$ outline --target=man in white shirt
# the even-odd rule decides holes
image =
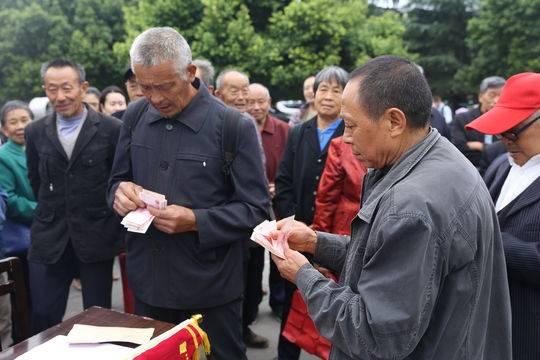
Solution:
[[[504,87],[500,98],[494,108],[466,126],[485,134],[498,135],[508,152],[495,160],[486,172],[485,179],[495,204],[500,225],[505,253],[509,280],[512,315],[513,359],[540,359],[540,270],[540,73],[521,73],[510,78]]]

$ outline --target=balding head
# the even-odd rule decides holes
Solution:
[[[267,88],[261,84],[254,83],[249,86],[248,105],[248,111],[255,119],[260,127],[264,125],[270,109],[271,104],[271,100],[269,92]]]
[[[237,70],[226,70],[220,73],[216,81],[216,95],[226,104],[233,107],[242,112],[247,111],[247,97],[248,93],[249,79],[247,75]]]

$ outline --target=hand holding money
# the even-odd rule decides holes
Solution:
[[[145,206],[144,202],[140,199],[139,194],[143,189],[141,186],[135,184],[135,183],[126,181],[120,183],[115,193],[113,208],[120,216],[126,216],[130,211],[134,211],[138,208],[144,208]]]
[[[129,232],[145,233],[155,217],[149,210],[149,208],[154,208],[164,210],[167,206],[167,201],[164,195],[138,187],[142,190],[137,193],[137,201],[138,207],[134,210],[129,212],[123,219],[121,223]]]

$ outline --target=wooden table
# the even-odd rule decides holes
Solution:
[[[146,328],[150,327],[155,328],[153,337],[157,336],[174,327],[176,325],[160,321],[131,314],[128,314],[113,310],[96,307],[92,307],[69,319],[30,338],[7,349],[0,353],[0,360],[14,359],[35,347],[53,338],[58,335],[67,335],[72,328],[74,324],[81,324],[99,326],[114,326],[138,328]]]

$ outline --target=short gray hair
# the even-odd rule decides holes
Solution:
[[[60,68],[69,67],[73,69],[77,74],[79,78],[79,81],[81,84],[86,81],[86,74],[83,66],[79,64],[66,59],[56,59],[49,61],[42,64],[40,70],[40,75],[43,81],[46,73],[50,68]]]
[[[484,93],[486,91],[490,89],[495,89],[500,88],[504,86],[506,82],[505,79],[499,76],[491,76],[483,79],[480,85],[480,93]]]
[[[323,82],[330,82],[335,81],[343,89],[344,89],[349,79],[349,74],[345,70],[340,67],[336,66],[329,66],[321,70],[315,77],[313,88],[313,92],[316,93],[319,86]]]
[[[171,27],[156,27],[148,29],[136,37],[130,49],[131,67],[133,70],[135,65],[141,65],[145,67],[157,66],[166,62],[173,62],[174,66],[181,78],[186,79],[188,75],[186,71],[189,64],[191,64],[192,58],[191,50],[188,43],[181,34]]]
[[[201,80],[208,86],[213,86],[214,84],[214,79],[215,71],[213,66],[211,62],[205,59],[194,59],[192,63],[199,69],[201,76]]]
[[[238,70],[234,69],[226,69],[222,71],[221,71],[218,76],[216,80],[216,89],[221,89],[223,85],[223,80],[226,75],[230,73],[235,72],[239,74],[244,77],[248,83],[249,85],[249,79],[248,75]]]
[[[29,116],[32,120],[34,119],[34,115],[30,108],[29,107],[25,102],[18,100],[12,100],[5,103],[0,110],[0,123],[2,127],[5,125],[5,115],[11,111],[21,109],[26,111],[29,115]]]

